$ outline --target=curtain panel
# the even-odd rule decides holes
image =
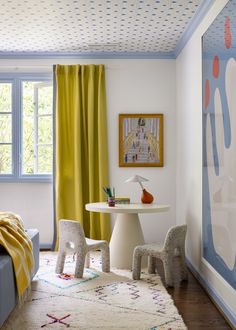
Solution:
[[[79,221],[83,226],[86,236],[95,239],[104,239],[109,240],[110,236],[110,222],[109,215],[89,212],[85,210],[85,203],[102,201],[105,197],[102,190],[102,186],[108,186],[108,152],[107,129],[106,99],[105,82],[105,70],[104,65],[57,65],[54,67],[55,99],[55,152],[54,191],[55,221],[54,246],[57,250],[58,244],[58,221],[61,219],[70,219]]]

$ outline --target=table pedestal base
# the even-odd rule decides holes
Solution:
[[[110,257],[111,267],[123,269],[130,269],[130,271],[132,267],[132,263],[133,251],[135,246],[144,244],[144,239],[142,231],[139,220],[138,214],[128,213],[118,214],[116,220],[114,228],[112,234],[110,244]]]

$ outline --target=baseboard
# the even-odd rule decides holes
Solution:
[[[52,248],[52,244],[50,243],[42,243],[44,244],[40,244],[40,250],[51,250]]]
[[[215,290],[202,276],[188,259],[186,261],[188,267],[194,276],[205,290],[212,301],[223,316],[232,328],[232,329],[236,329],[236,314],[226,305],[218,294]]]

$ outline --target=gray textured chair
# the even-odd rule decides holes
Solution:
[[[55,272],[59,274],[63,274],[64,264],[67,252],[71,252],[76,253],[75,277],[82,278],[85,264],[88,269],[90,265],[90,261],[89,252],[93,250],[101,250],[102,254],[102,271],[106,272],[110,272],[110,261],[109,246],[107,241],[103,240],[96,240],[85,238],[84,232],[82,227],[78,221],[77,221],[63,219],[59,221],[59,248],[56,266]]]
[[[133,258],[133,280],[140,280],[141,264],[141,260],[142,256],[148,256],[148,273],[155,273],[156,269],[156,257],[162,260],[164,268],[166,286],[173,286],[174,282],[174,277],[173,261],[174,257],[178,256],[180,263],[180,280],[187,280],[187,271],[185,263],[185,241],[187,229],[186,225],[177,226],[171,227],[168,231],[165,239],[164,244],[159,244],[155,243],[138,246],[134,249]]]

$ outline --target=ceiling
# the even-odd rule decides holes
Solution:
[[[206,55],[216,55],[217,52],[222,57],[226,56],[231,55],[235,58],[236,46],[236,37],[235,39],[236,33],[236,0],[230,0],[221,12],[215,19],[204,35],[203,42],[203,50]],[[232,37],[231,40],[231,46],[227,49],[227,53],[225,53],[225,31],[227,22],[227,18],[229,18],[230,32]]]
[[[1,0],[0,37],[0,55],[13,55],[42,54],[93,55],[111,54],[115,55],[124,54],[135,55],[143,54],[155,56],[162,55],[173,55],[180,41],[204,2],[209,4],[210,0],[93,0]]]

